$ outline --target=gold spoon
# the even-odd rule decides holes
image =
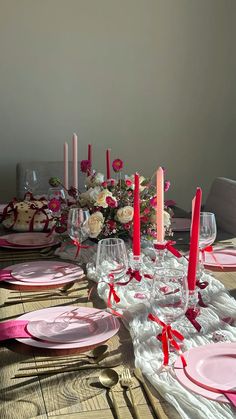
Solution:
[[[119,409],[116,398],[114,393],[113,388],[119,381],[119,376],[117,372],[113,369],[110,368],[103,370],[99,376],[99,380],[102,386],[103,386],[110,389],[112,395],[112,399],[117,418],[120,419],[121,419],[121,415],[120,414]]]

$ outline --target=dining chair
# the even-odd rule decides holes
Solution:
[[[24,194],[25,194],[24,183],[25,174],[26,170],[34,170],[37,172],[38,184],[36,195],[42,195],[47,194],[49,187],[49,179],[52,177],[59,177],[63,184],[63,179],[64,163],[61,161],[32,161],[28,162],[24,161],[22,162],[18,162],[16,166],[16,188],[17,198],[23,198]],[[84,174],[80,170],[80,162],[78,162],[79,182],[79,190],[83,192],[85,188],[84,181]],[[69,186],[73,185],[72,184],[72,162],[69,162]]]
[[[212,184],[204,206],[204,211],[209,212],[213,212],[215,215],[217,224],[217,228],[225,232],[236,236],[236,180],[234,180],[222,177],[216,177]]]

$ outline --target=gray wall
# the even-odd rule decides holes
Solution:
[[[203,187],[205,197],[211,182],[217,176],[235,177],[235,92],[236,62],[235,43],[236,0],[0,0],[0,139],[1,143],[0,164],[0,202],[10,199],[15,192],[15,164],[21,160],[62,160],[62,145],[65,140],[70,141],[73,131],[79,134],[79,158],[86,158],[87,142],[93,143],[95,167],[104,171],[106,147],[112,148],[112,157],[123,157],[128,173],[137,170],[149,176],[158,165],[166,166],[172,185],[167,197],[176,199],[180,205],[189,208],[196,185]]]

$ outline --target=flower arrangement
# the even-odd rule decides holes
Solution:
[[[103,238],[132,236],[133,217],[134,213],[133,205],[134,175],[121,178],[121,171],[123,167],[123,161],[119,159],[115,159],[112,164],[113,169],[116,174],[116,178],[105,180],[103,174],[94,171],[90,175],[90,169],[89,162],[85,160],[81,162],[81,171],[86,174],[85,184],[86,188],[85,192],[79,193],[73,187],[68,190],[68,194],[74,198],[74,203],[79,207],[88,209],[90,213],[90,217],[87,221],[87,228],[90,238],[101,240]],[[156,237],[156,189],[151,180],[140,176],[140,210],[141,232],[147,238],[152,239]],[[61,211],[61,215],[56,219],[55,230],[60,233],[66,230],[67,214],[70,206],[68,206]],[[166,205],[164,213],[164,222],[165,230],[168,236],[171,232],[170,228],[172,211]],[[59,179],[51,178],[50,185],[57,186],[61,184]],[[166,180],[164,188],[166,192],[169,188],[170,182]],[[49,208],[56,205],[54,197],[53,202],[49,202]]]

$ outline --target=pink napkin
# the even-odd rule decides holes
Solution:
[[[4,269],[0,269],[0,281],[7,281],[9,279],[13,279],[12,275],[11,274],[11,270]]]
[[[227,397],[233,406],[236,407],[236,394],[234,393],[232,393],[228,391],[229,392],[224,392],[223,394]]]
[[[11,320],[4,322],[0,323],[0,341],[3,341],[8,339],[19,338],[31,338],[30,334],[26,331],[26,326],[28,323],[28,321],[18,320]]]

